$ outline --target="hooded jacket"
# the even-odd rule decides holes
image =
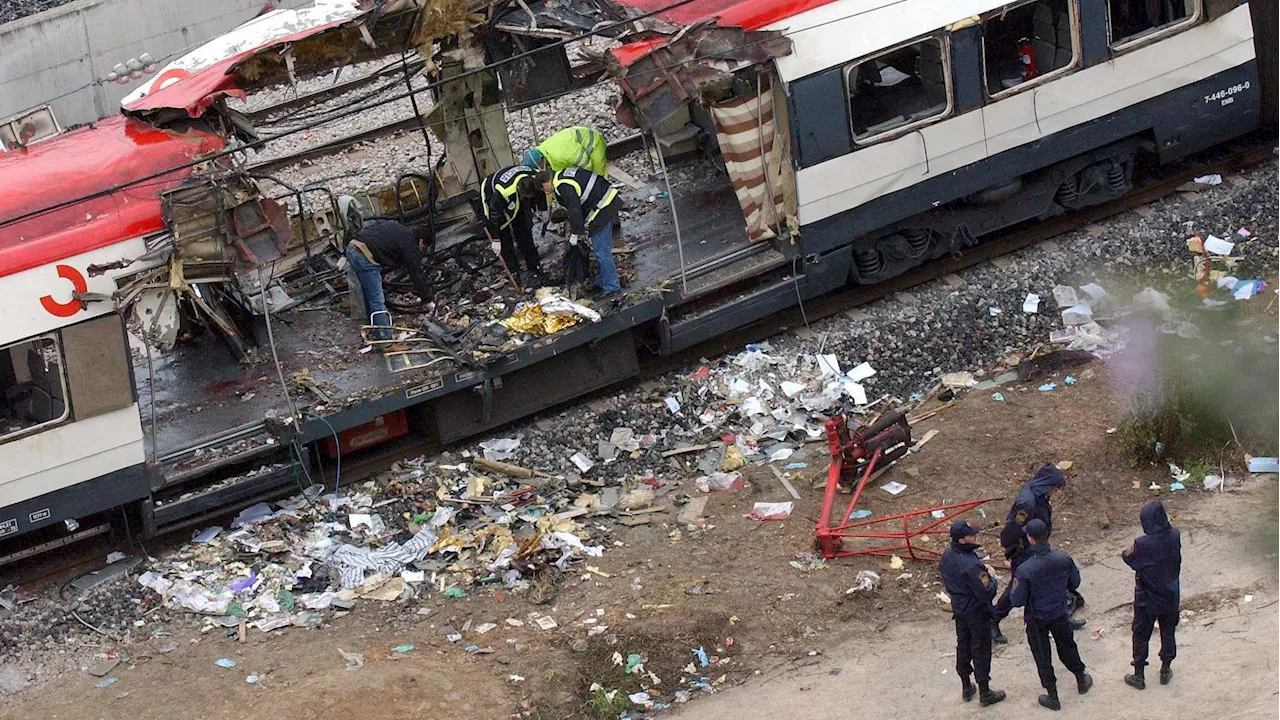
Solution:
[[[953,541],[940,560],[939,567],[945,589],[950,596],[953,617],[960,618],[976,615],[990,616],[992,612],[992,602],[997,593],[997,582],[989,575],[983,562],[976,555],[980,546]]]
[[[1052,533],[1052,507],[1049,500],[1049,490],[1062,487],[1065,483],[1065,479],[1061,471],[1052,464],[1046,464],[1040,468],[1032,479],[1023,486],[1010,509],[1006,522],[1000,533],[1000,542],[1006,557],[1016,566],[1026,555],[1030,542],[1026,537],[1024,530],[1026,523],[1033,519],[1041,519]]]
[[[1135,572],[1135,608],[1154,614],[1177,613],[1180,607],[1180,571],[1181,557],[1180,532],[1170,524],[1165,508],[1159,501],[1150,501],[1141,509],[1140,518],[1145,535],[1136,539],[1132,547],[1121,554],[1122,558]]]

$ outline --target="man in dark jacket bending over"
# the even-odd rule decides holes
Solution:
[[[1050,637],[1061,662],[1076,676],[1080,695],[1087,693],[1093,683],[1080,657],[1069,622],[1069,592],[1079,587],[1081,580],[1079,570],[1070,556],[1061,551],[1053,550],[1048,543],[1049,530],[1046,524],[1038,518],[1027,521],[1026,532],[1032,542],[1010,584],[1010,598],[1013,606],[1023,607],[1028,641],[1045,694],[1038,696],[1039,704],[1051,710],[1061,710],[1052,662]]]
[[[1159,623],[1161,643],[1159,655],[1162,662],[1159,678],[1162,685],[1168,684],[1172,678],[1171,663],[1176,655],[1175,629],[1178,623],[1180,607],[1180,573],[1181,555],[1179,531],[1170,524],[1165,508],[1159,501],[1150,501],[1140,510],[1140,519],[1145,535],[1136,539],[1131,547],[1122,553],[1122,558],[1135,572],[1134,617],[1132,625],[1133,659],[1134,673],[1125,677],[1125,683],[1137,689],[1145,689],[1144,667],[1147,663],[1149,641],[1155,624]]]
[[[363,219],[359,202],[351,196],[341,196],[339,206],[348,242],[345,255],[359,282],[366,310],[370,318],[370,325],[388,326],[392,324],[390,314],[387,310],[382,282],[382,272],[401,268],[407,271],[416,294],[425,302],[432,300],[432,289],[423,269],[420,240],[411,229],[394,221],[374,221],[367,223]],[[390,331],[378,330],[379,339],[390,339]]]
[[[944,585],[950,597],[957,638],[957,671],[962,681],[962,699],[968,703],[978,692],[981,705],[985,707],[1003,701],[1007,695],[1002,691],[993,691],[989,688],[992,645],[990,629],[992,606],[998,588],[993,569],[977,557],[979,530],[959,519],[950,528],[951,544],[941,557],[939,565]],[[969,681],[972,675],[977,681],[977,688]]]
[[[1051,496],[1065,484],[1065,479],[1061,471],[1051,464],[1046,464],[1038,470],[1033,479],[1026,483],[1015,498],[999,537],[1003,551],[1013,574],[1027,555],[1030,544],[1024,528],[1031,519],[1041,519],[1050,534],[1053,526]],[[999,623],[1009,615],[1012,609],[1009,597],[1011,586],[1007,586],[994,607],[992,630],[993,640],[997,643],[1006,643],[1007,639],[1000,630]],[[1083,621],[1069,620],[1072,629],[1078,629],[1084,625]]]

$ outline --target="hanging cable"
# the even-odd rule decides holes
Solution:
[[[289,136],[362,112],[365,108],[343,111],[332,117],[308,123],[293,129],[239,146],[225,149],[179,165],[157,171],[136,179],[77,197],[32,210],[0,221],[1,228],[27,219],[100,197],[108,196],[130,187],[252,148]],[[630,25],[640,20],[646,19],[691,3],[698,0],[678,0],[672,3],[645,13],[616,22],[598,26],[584,33],[559,40],[549,44],[471,69],[426,85],[419,89],[398,94],[384,100],[383,104],[397,101],[415,94],[434,90],[447,84],[492,71],[497,68],[547,50],[592,37],[602,35],[611,30]]]

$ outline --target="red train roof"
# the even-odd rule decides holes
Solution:
[[[739,27],[749,30],[757,30],[807,11],[829,4],[836,0],[694,0],[689,3],[658,13],[656,17],[667,22],[679,25],[689,25],[714,18],[716,24],[727,27]],[[666,42],[666,37],[630,43],[614,50],[614,54],[623,65],[628,65]],[[670,0],[615,0],[642,13],[649,13],[672,4]]]
[[[113,187],[175,167],[183,166],[200,156],[222,149],[224,143],[217,136],[193,130],[183,133],[161,130],[136,119],[115,116],[22,149],[0,154],[0,223],[57,203],[103,192]],[[189,167],[151,180],[10,224],[0,224],[0,277],[164,229],[158,193],[173,187],[192,173]]]

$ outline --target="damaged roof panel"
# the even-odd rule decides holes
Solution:
[[[192,130],[184,133],[161,130],[132,118],[112,116],[86,128],[73,130],[23,150],[0,154],[0,218],[6,220],[46,208],[56,199],[93,198],[0,227],[0,277],[164,229],[160,208],[159,192],[175,186],[193,172],[186,164],[203,155],[222,149],[224,143],[216,136]],[[182,168],[152,181],[112,192],[113,187],[173,168]]]
[[[181,110],[191,117],[199,117],[213,103],[225,95],[245,96],[245,90],[359,61],[366,55],[380,55],[401,50],[413,24],[396,22],[369,29],[379,21],[406,10],[416,11],[418,0],[397,0],[391,3],[376,3],[372,0],[318,0],[315,6],[294,10],[277,10],[264,14],[212,40],[169,64],[120,103],[127,114],[145,115],[166,110]],[[397,47],[387,47],[388,32],[395,38]]]

